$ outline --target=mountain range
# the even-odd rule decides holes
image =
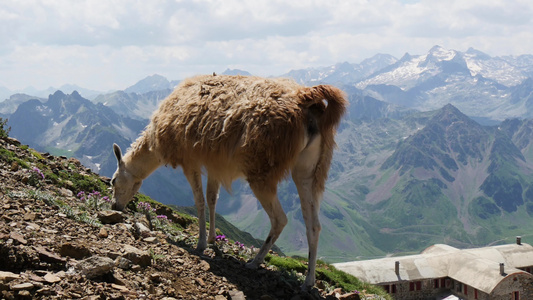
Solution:
[[[445,243],[461,247],[486,245],[519,235],[525,236],[533,227],[531,216],[533,212],[533,150],[531,144],[533,137],[532,105],[533,95],[533,55],[493,57],[474,49],[461,52],[436,46],[423,55],[404,55],[400,60],[385,54],[379,54],[358,64],[342,63],[327,67],[291,71],[285,75],[307,85],[322,83],[333,84],[346,91],[350,104],[349,110],[341,124],[337,137],[338,148],[335,153],[321,210],[322,230],[319,255],[330,261],[343,261],[402,252],[416,252],[434,243]],[[14,95],[0,104],[0,117],[8,117],[13,136],[35,148],[77,158],[101,174],[110,176],[116,167],[110,148],[114,141],[124,148],[135,139],[160,101],[166,97],[177,82],[154,74],[125,90],[100,95],[89,101],[75,92],[68,94],[57,92],[47,98]],[[223,191],[217,210],[235,225],[259,238],[264,238],[270,229],[268,219],[246,184],[236,181],[231,195]],[[291,182],[283,182],[278,190],[283,207],[289,217],[289,224],[276,244],[287,254],[306,254],[306,239],[296,189]],[[146,180],[142,191],[163,203],[178,205],[193,205],[190,189],[180,171],[163,168]],[[241,70],[226,70],[228,74],[237,72],[245,73]]]

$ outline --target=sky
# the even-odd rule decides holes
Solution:
[[[160,74],[172,80],[213,72],[221,73],[228,68],[245,70],[259,76],[279,76],[293,69],[327,66],[340,62],[358,63],[378,53],[390,54],[399,58],[407,52],[414,55],[427,53],[432,46],[439,45],[445,48],[464,51],[471,47],[493,56],[533,54],[533,0],[333,0],[138,0],[0,0],[0,86],[13,91],[31,86],[38,89],[73,84],[98,91],[123,90],[149,75]]]

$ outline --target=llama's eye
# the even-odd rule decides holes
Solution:
[[[116,178],[113,178],[111,181],[111,185],[114,186],[115,184]]]

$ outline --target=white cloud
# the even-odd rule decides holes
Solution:
[[[241,68],[259,75],[279,75],[291,69],[332,64],[343,61],[358,62],[377,53],[387,53],[400,57],[403,53],[422,54],[436,44],[452,49],[465,50],[471,46],[493,55],[533,53],[532,22],[533,2],[528,0],[503,1],[499,0],[392,1],[388,0],[367,1],[319,0],[286,1],[276,0],[154,0],[148,1],[104,0],[3,0],[0,5],[0,84],[14,89],[31,85],[41,88],[71,83],[94,89],[122,89],[148,75],[159,73],[173,80],[200,73],[220,72],[227,68]]]

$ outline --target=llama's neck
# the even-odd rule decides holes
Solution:
[[[126,167],[131,174],[140,179],[143,180],[146,178],[159,167],[162,165],[161,161],[159,157],[156,152],[151,149],[146,144],[136,149],[129,151],[123,158]]]

